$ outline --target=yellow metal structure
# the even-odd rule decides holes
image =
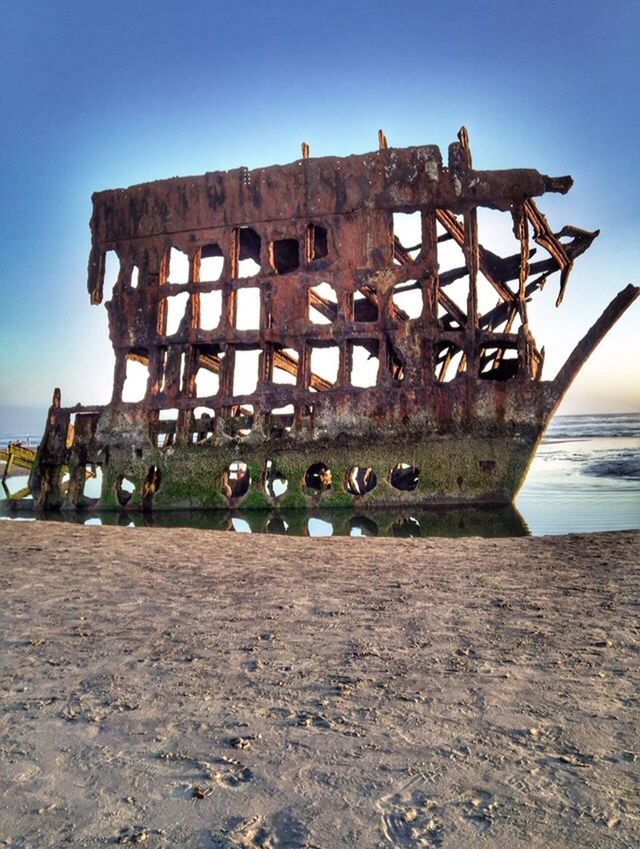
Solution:
[[[20,500],[30,495],[31,491],[29,486],[25,487],[16,493],[10,493],[6,483],[6,479],[14,465],[30,471],[36,459],[36,450],[13,443],[9,443],[6,449],[0,447],[0,462],[4,462],[5,464],[2,476],[2,484],[8,499],[15,500]]]
[[[26,447],[17,443],[8,443],[7,448],[0,448],[0,462],[4,462],[5,466],[2,475],[2,485],[8,499],[13,501],[23,499],[27,497],[31,494],[31,490],[28,485],[15,493],[10,493],[7,485],[6,480],[11,470],[14,465],[23,469],[30,471],[35,463],[37,451],[35,448]],[[87,468],[86,477],[88,479],[96,476],[96,472],[92,469]]]

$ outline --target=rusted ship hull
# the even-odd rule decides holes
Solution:
[[[526,303],[556,271],[560,277],[560,303],[573,262],[597,236],[569,226],[554,234],[531,198],[547,191],[567,192],[571,178],[550,178],[533,171],[474,171],[465,130],[443,166],[437,147],[388,150],[382,136],[379,152],[345,159],[304,159],[292,165],[164,181],[95,195],[89,280],[92,303],[102,301],[106,255],[117,256],[119,271],[108,307],[110,332],[116,358],[113,399],[106,407],[62,408],[57,389],[30,484],[37,507],[79,509],[97,504],[83,493],[88,467],[103,470],[99,507],[119,509],[297,507],[511,502],[522,483],[545,428],[579,368],[610,327],[637,296],[638,289],[629,285],[610,304],[553,381],[542,381],[544,351],[539,351],[529,328]],[[482,246],[478,240],[477,210],[484,205],[510,215],[519,252],[503,259]],[[394,214],[419,216],[419,244],[405,246],[394,230]],[[137,402],[128,401],[124,389],[132,363],[147,370],[144,394]],[[462,265],[446,270],[440,262],[443,243],[458,245]],[[256,377],[250,389],[242,385],[242,363],[250,351],[255,355]],[[254,325],[242,321],[243,303],[252,294],[257,303]],[[212,327],[203,321],[205,300],[216,299],[219,314]],[[483,311],[478,294],[482,280],[499,303]],[[176,279],[170,263],[180,250],[187,264],[183,279]],[[372,363],[374,376],[363,386],[357,363]],[[335,374],[322,375],[323,357],[335,354]],[[176,327],[169,327],[170,312],[180,299],[181,311]],[[219,260],[217,277],[204,269],[210,260]],[[451,294],[461,281],[466,288],[463,301]],[[406,294],[417,296],[417,310],[407,309]],[[539,259],[530,241],[546,252]]]

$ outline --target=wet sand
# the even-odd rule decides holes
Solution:
[[[640,842],[638,712],[638,601],[640,533],[492,540],[305,539],[238,535],[183,529],[138,529],[0,521],[1,664],[0,675],[0,842],[15,847],[96,847],[132,843],[155,847],[276,847],[330,849],[341,847],[632,847]]]

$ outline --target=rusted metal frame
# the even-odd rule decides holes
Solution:
[[[189,398],[195,396],[196,389],[195,385],[199,356],[195,346],[189,345],[184,353],[185,358],[184,363],[184,372],[182,376],[182,391],[183,395]],[[189,416],[185,416],[185,421],[183,422],[184,428],[188,429],[188,422]]]
[[[87,279],[87,286],[90,296],[90,301],[91,305],[98,305],[102,302],[105,271],[105,257],[106,253],[99,244],[93,244],[89,255]]]
[[[502,302],[491,310],[479,318],[479,327],[483,329],[499,327],[503,323],[508,320],[513,311],[514,307],[513,303]],[[544,274],[527,285],[525,292],[525,297],[528,298],[536,291],[543,288],[548,275]]]
[[[385,365],[384,374],[389,376],[392,380],[401,381],[404,379],[404,363],[403,359],[392,343],[388,333],[384,333],[380,340],[378,354],[380,365]]]
[[[505,306],[514,304],[522,319],[524,326],[527,322],[526,303],[526,281],[529,272],[528,261],[529,254],[528,243],[528,233],[526,227],[526,219],[524,214],[520,215],[521,227],[520,236],[521,250],[518,273],[519,283],[518,297],[516,301],[514,295],[504,283],[494,276],[490,267],[489,253],[477,244],[477,218],[475,224],[475,234],[473,224],[467,225],[469,216],[465,214],[465,225],[463,229],[455,216],[447,210],[436,210],[436,217],[459,245],[465,249],[465,256],[473,254],[473,241],[476,243],[479,269],[498,292],[505,302]],[[472,273],[469,268],[470,280],[469,305],[477,298],[471,281]],[[513,309],[508,306],[507,319],[510,327],[515,317]],[[503,354],[495,358],[494,367],[498,367]],[[460,274],[457,268],[454,272],[456,277]],[[463,368],[462,361],[459,370]],[[467,247],[471,242],[471,249]],[[469,259],[466,266],[469,267]]]
[[[233,396],[233,382],[235,367],[235,345],[228,345],[224,357],[221,361],[221,366],[219,384],[219,393],[223,396]]]
[[[194,285],[190,294],[191,312],[191,325],[193,329],[199,328],[201,323],[200,294],[201,296],[200,281],[201,255],[202,247],[195,252],[190,264],[191,268],[191,278]]]
[[[522,325],[526,327],[528,323],[525,292],[527,280],[529,275],[529,239],[528,220],[523,205],[513,210],[512,217],[514,225],[514,230],[520,243],[520,264],[518,282],[518,310],[520,314]]]
[[[319,313],[332,322],[336,321],[338,313],[338,304],[324,298],[313,291],[313,287],[309,287],[307,291],[308,305],[316,309]]]
[[[452,300],[435,296],[438,303],[444,302],[443,307],[449,301],[446,307],[448,316],[459,323],[461,328],[461,337],[472,332],[479,347],[482,340],[482,334],[476,331],[482,326],[482,322],[489,316],[488,326],[493,330],[498,318],[504,315],[507,330],[511,329],[519,309],[523,315],[525,308],[523,303],[530,289],[526,284],[526,277],[522,278],[523,265],[522,246],[521,241],[521,253],[516,264],[518,269],[517,273],[519,284],[516,302],[516,293],[511,292],[508,286],[504,286],[510,295],[509,299],[497,308],[480,317],[477,316],[477,298],[475,305],[468,303],[467,308],[470,321],[467,320],[467,316],[463,311],[458,309]],[[299,365],[292,357],[285,370],[289,373],[298,375],[297,392],[294,399],[295,418],[300,419],[303,394],[300,390],[304,388],[304,394],[309,400],[313,400],[313,396],[308,394],[309,386],[313,385],[313,376],[309,374],[309,364],[306,352],[307,340],[310,336],[310,332],[306,332],[304,336],[300,336],[301,348]],[[477,244],[477,228],[473,234],[468,233],[471,223],[468,212],[465,217],[463,231],[463,248],[465,252],[465,260],[470,248],[477,253],[477,259],[475,266],[475,276],[473,270],[474,263],[468,261],[464,268],[454,270],[452,275],[463,276],[467,273],[467,266],[470,270],[470,277],[474,276],[477,280],[477,272],[481,267],[483,257],[492,262],[490,270],[493,270],[493,276],[504,284],[502,277],[506,266],[502,266],[501,272],[497,274],[493,255],[486,251]],[[353,348],[354,342],[349,331],[344,328],[341,320],[338,326],[333,331],[341,349],[340,368],[340,376],[337,382],[336,391],[336,397],[340,397],[348,392],[350,365],[348,354]],[[271,397],[269,388],[264,385],[267,381],[266,374],[272,370],[266,354],[271,350],[262,331],[258,338],[262,346],[261,367],[262,371],[258,389],[245,398],[246,402],[255,398],[256,412],[260,412],[261,404],[268,404]],[[379,296],[374,292],[363,292],[368,299],[376,304],[378,311],[377,331],[379,332],[382,325],[386,320],[392,309],[396,310],[393,316],[399,320],[407,319],[406,313],[396,308],[391,299],[391,293],[385,290],[385,296]],[[229,341],[220,342],[223,348],[229,346],[229,350],[233,352],[238,348],[247,347],[250,341],[242,332],[238,334],[235,328],[235,320],[227,320],[226,325],[227,331],[225,339]],[[460,165],[459,173],[463,190],[463,196],[462,206],[466,206],[466,196],[465,191],[469,186],[466,181],[469,176],[465,171],[465,167],[470,168],[471,163],[468,148],[468,140],[466,136],[466,131],[461,131],[462,154],[459,159]],[[222,310],[229,310],[229,316],[234,318],[233,313],[235,306],[235,291],[241,283],[235,280],[237,268],[234,268],[230,277],[225,269],[223,273],[230,281],[213,287],[227,292],[227,303]],[[349,293],[342,282],[338,288],[339,302],[338,306],[328,301],[324,301],[324,311],[331,313],[327,317],[332,321],[336,320],[344,307],[352,300]],[[443,357],[439,358],[439,363],[443,359],[451,360],[451,355],[454,350],[454,343],[449,338],[450,334],[446,333],[439,336],[434,326],[433,334],[436,338],[436,346],[438,337],[449,343]],[[199,322],[197,317],[199,293],[194,290],[190,299],[191,312],[190,316],[192,325]],[[400,245],[402,252],[401,264],[407,266],[414,263],[414,259],[410,256],[409,251],[413,250]],[[239,405],[234,405],[235,415],[235,426],[239,426],[239,422],[244,423],[246,419],[242,414],[243,408]],[[192,404],[198,403],[196,399],[190,398],[179,398],[179,408],[191,409]],[[387,316],[383,316],[378,303],[378,297],[383,301],[390,300]],[[403,291],[410,288],[424,288],[427,284],[422,282],[407,284],[400,289]],[[439,281],[436,277],[436,287],[430,288],[430,292],[437,293],[437,284],[445,285],[446,274],[443,274]],[[296,348],[297,333],[295,338],[286,333],[287,344],[291,344]],[[394,351],[393,344],[389,343],[388,350],[385,347],[385,358],[395,356],[390,352]],[[234,239],[236,243],[236,265],[239,258],[238,249],[238,231],[234,230]],[[422,350],[427,350],[424,345],[433,345],[433,340],[425,338],[421,340]],[[233,404],[233,395],[222,397],[220,403]],[[265,294],[264,288],[261,284],[261,314],[264,308]],[[530,339],[521,333],[519,339],[521,344],[529,345]],[[446,202],[441,205],[447,209],[457,208],[456,202],[450,203]],[[262,245],[262,253],[264,253],[270,241],[265,235]],[[355,314],[347,311],[344,315],[345,321],[349,318],[355,322]],[[424,252],[429,244],[423,234],[422,249],[424,259]],[[175,341],[169,341],[160,339],[160,344],[178,345]],[[554,266],[553,271],[559,266],[552,257],[547,262]],[[199,276],[195,269],[195,258],[194,260],[194,270],[191,275],[195,283],[195,278]],[[378,344],[378,354],[382,363],[383,349]],[[475,350],[466,345],[460,344],[461,349],[469,351]],[[310,250],[307,241],[305,241],[305,257]],[[527,351],[534,356],[537,352],[527,346]],[[322,334],[323,341],[329,342],[329,335]],[[440,239],[453,238],[449,233]],[[189,366],[187,362],[185,372],[185,381]],[[260,326],[264,328],[268,325],[263,321]],[[437,235],[431,248],[437,243],[438,239]],[[423,227],[426,214],[422,213]],[[325,381],[328,388],[334,385]],[[221,337],[221,331],[219,327],[217,336]],[[461,223],[456,220],[456,224],[460,229]],[[571,253],[569,247],[566,245],[567,253]],[[220,358],[218,357],[218,370],[220,367]],[[225,267],[228,260],[228,252],[225,261]],[[305,240],[309,234],[305,231]],[[500,312],[500,306],[506,309]],[[332,330],[332,328],[323,328],[323,330]],[[527,226],[528,219],[525,219],[525,226]],[[186,334],[187,327],[182,328]],[[438,267],[434,262],[433,269]],[[472,193],[469,197],[476,197]],[[449,307],[454,307],[453,312]],[[188,344],[193,345],[193,340]],[[447,272],[450,276],[453,272]],[[220,323],[224,327],[224,321]],[[285,392],[281,396],[285,398]],[[123,263],[120,264],[122,271]],[[186,229],[184,239],[187,235]],[[227,248],[223,246],[226,253]],[[266,266],[262,263],[266,271]],[[280,396],[274,395],[274,398]]]
[[[393,294],[389,304],[389,311],[392,319],[403,321],[408,321],[409,317],[405,311],[398,307],[393,301]],[[401,292],[423,289],[422,283],[418,280],[397,291]],[[407,254],[398,260],[403,266],[411,266],[415,261]],[[376,305],[380,312],[380,305],[376,295],[376,300],[371,299]],[[394,294],[397,288],[394,286]]]
[[[310,361],[311,351],[308,345],[303,343],[299,352],[299,367],[296,387],[299,393],[307,391],[307,388],[310,384]],[[302,427],[302,420],[304,417],[304,410],[302,405],[294,405],[295,428]]]
[[[135,352],[134,350],[126,352],[126,359],[138,362],[148,368],[150,360],[148,355],[143,355]]]
[[[464,353],[465,338],[466,334],[462,331],[458,330],[449,330],[440,335],[438,339],[431,340],[442,348],[434,357],[434,370],[441,365],[440,372],[435,376],[438,381],[443,382],[449,365],[454,356],[461,351]]]
[[[468,272],[465,265],[455,269],[451,269],[439,275],[438,279],[440,287],[446,287],[466,276]],[[398,283],[394,289],[394,293],[401,293],[416,290],[423,287],[421,282],[417,280],[412,282],[407,281],[405,285]],[[437,266],[434,264],[434,268]]]
[[[521,266],[521,254],[515,254],[505,258],[501,258],[481,246],[480,250],[482,260],[492,278],[504,284],[511,280],[519,279]],[[566,227],[556,236],[573,235],[575,240],[572,244],[564,246],[571,257],[575,258],[585,252],[599,232],[592,233],[577,230],[577,228]],[[553,257],[538,261],[529,265],[529,275],[539,274],[542,286],[546,277],[560,269]],[[450,270],[440,275],[439,280],[442,287],[450,285],[467,274],[466,266]],[[536,289],[526,288],[526,299],[530,296]],[[529,257],[535,256],[536,248],[529,251]],[[416,284],[412,284],[401,291],[416,288]],[[489,279],[488,273],[482,272]],[[513,296],[507,300],[513,300]]]
[[[467,333],[472,344],[469,353],[473,350],[473,343],[475,339],[478,319],[477,308],[477,279],[479,267],[479,253],[477,223],[477,212],[475,207],[464,214],[464,252],[469,275],[469,288],[467,306]]]
[[[344,389],[351,387],[351,378],[353,363],[353,341],[346,339],[339,342],[339,362],[336,386]]]
[[[467,303],[467,312],[464,323],[459,322],[466,331],[466,340],[457,370],[456,376],[466,369],[469,354],[472,358],[472,368],[477,363],[476,340],[478,319],[477,310],[477,276],[481,261],[477,230],[477,208],[471,207],[464,215],[464,223],[462,227],[456,217],[446,210],[436,209],[436,218],[453,237],[464,252],[466,266],[469,276],[469,287]],[[464,174],[472,169],[472,159],[466,127],[461,127],[458,136],[460,144],[461,166]],[[450,344],[438,377],[443,382],[452,358],[452,347]]]
[[[314,223],[310,222],[305,229],[304,246],[305,263],[308,265],[314,258],[313,253],[313,240],[314,236],[313,229]]]
[[[508,303],[504,302],[498,305],[493,311],[498,317],[499,313],[497,311],[500,306],[504,306],[506,310],[506,321],[502,332],[506,334],[510,332],[514,322],[519,313],[517,302]],[[480,361],[479,368],[481,373],[484,366],[489,361],[494,361],[494,368],[498,367],[499,363],[503,356],[503,351],[498,351],[497,357],[493,355],[489,357],[480,357]],[[489,324],[485,329],[491,332],[495,332],[495,328],[504,321],[504,314],[501,313],[502,321]],[[484,329],[482,322],[483,317],[481,317],[478,324],[479,328]],[[498,364],[496,366],[496,359]]]
[[[462,247],[464,252],[465,264],[469,271],[469,294],[467,300],[467,343],[458,367],[458,375],[464,369],[466,358],[471,358],[471,366],[476,367],[478,354],[476,347],[476,340],[478,324],[478,271],[480,267],[480,251],[478,245],[478,211],[474,205],[464,213],[464,243]],[[473,166],[469,144],[469,135],[466,127],[460,127],[457,138],[460,142],[462,174],[463,179],[471,170]],[[456,220],[456,231],[459,226]]]
[[[308,288],[308,304],[319,312],[326,318],[332,322],[336,321],[338,314],[339,305],[319,295],[313,291],[313,287]],[[365,285],[357,289],[380,310],[379,300],[377,294],[372,288]]]
[[[438,302],[451,316],[460,325],[460,329],[464,329],[467,324],[467,315],[448,295],[440,290],[437,296]]]
[[[493,369],[498,369],[502,360],[504,357],[505,348],[498,348],[495,354],[480,359],[480,372],[482,372],[484,366],[488,362],[493,361]],[[509,314],[503,330],[504,333],[509,333],[519,312],[517,303],[512,303],[509,307]],[[491,331],[495,330],[492,326]]]
[[[189,277],[188,281],[189,287],[189,295],[182,321],[184,321],[188,330],[192,330],[197,327],[196,316],[199,318],[199,309],[194,306],[194,299],[197,295],[195,284],[195,272],[196,262],[194,254],[189,255]]]
[[[436,323],[437,319],[437,313],[438,293],[440,289],[440,283],[438,275],[437,244],[437,227],[435,213],[431,211],[422,211],[421,220],[421,232],[422,244],[421,251],[419,256],[424,266],[428,271],[419,285],[421,285],[423,296],[423,315],[428,321]]]
[[[222,288],[222,302],[220,328],[224,331],[235,331],[237,312],[237,301],[236,288],[233,283],[238,279],[240,244],[240,227],[234,227],[232,231],[231,244],[229,255],[230,274],[228,278],[224,280]]]
[[[299,361],[297,361],[284,351],[280,350],[275,350],[273,356],[273,365],[290,374],[297,378],[299,367]],[[326,391],[334,385],[318,375],[314,373],[310,373],[309,378],[309,385],[318,391]]]
[[[502,298],[506,301],[512,301],[514,298],[514,294],[508,286],[502,281],[494,276],[491,269],[491,263],[486,259],[484,247],[478,245],[478,268]],[[441,224],[450,234],[456,242],[464,251],[465,241],[465,227],[457,219],[454,214],[447,210],[435,209],[437,219]],[[476,229],[474,242],[477,244],[477,213],[476,216]],[[465,223],[467,219],[467,215],[465,215]]]
[[[364,284],[359,286],[356,291],[364,296],[364,298],[374,305],[378,312],[378,321],[380,317],[380,300],[377,292],[374,287]],[[354,322],[355,322],[355,291],[352,303],[352,311],[351,315]]]
[[[559,295],[556,300],[556,307],[560,305],[563,299],[570,272],[573,266],[573,260],[566,248],[553,233],[544,215],[540,212],[532,199],[528,199],[523,206],[524,213],[532,225],[534,233],[533,237],[537,244],[546,249],[556,262],[561,274]]]
[[[122,399],[122,393],[126,377],[126,370],[127,356],[126,351],[118,350],[115,355],[114,378],[112,396],[112,403],[120,403]]]
[[[414,262],[414,258],[410,254],[409,250],[414,250],[422,246],[421,244],[413,248],[405,248],[400,241],[398,237],[394,235],[393,248],[393,258],[398,260],[399,264],[410,264]]]
[[[273,353],[273,367],[279,368],[293,376],[297,376],[298,373],[299,363],[283,350],[275,350]],[[214,373],[220,373],[221,368],[225,358],[218,355],[199,354],[199,365]],[[319,376],[312,373],[310,376],[310,385],[318,391],[325,391],[334,385]],[[268,367],[265,363],[265,369]]]
[[[440,360],[438,358],[437,363],[441,361],[442,363],[440,370],[437,376],[437,380],[440,382],[444,382],[445,380],[446,373],[453,357],[456,354],[452,354],[452,347],[451,345],[445,349],[444,357]],[[458,353],[457,351],[454,353]]]
[[[542,376],[543,368],[545,360],[545,350],[544,345],[541,350],[537,351],[537,357],[535,358],[533,371],[532,372],[532,376],[534,380],[541,380]]]
[[[483,257],[489,268],[493,277],[505,283],[519,278],[521,266],[521,254],[515,254],[506,258],[502,258],[483,248]],[[566,225],[559,233],[555,234],[555,238],[571,237],[573,242],[561,245],[573,261],[587,250],[599,233],[599,231],[590,232]],[[551,256],[546,259],[529,264],[529,277],[538,274],[547,276],[559,270],[559,266],[556,260]],[[529,249],[529,261],[536,253],[536,248]]]
[[[519,333],[511,333],[511,325],[513,320],[518,314],[517,310],[514,306],[512,316],[502,332],[497,333],[491,330],[487,331],[481,331],[478,340],[480,347],[497,349],[494,353],[485,355],[480,357],[479,373],[482,373],[484,367],[489,363],[494,363],[494,369],[496,360],[501,361],[506,351],[516,349],[519,341]]]
[[[308,175],[314,184],[308,185],[309,199],[305,210],[308,217],[315,218],[347,213],[377,201],[380,207],[392,207],[394,198],[394,188],[399,182],[408,183],[412,195],[418,195],[422,175],[415,165],[424,154],[439,168],[439,150],[424,148],[424,153],[398,149],[383,155],[339,160],[333,156],[322,162],[310,160],[288,165],[256,170],[247,174],[252,183],[252,191],[237,199],[238,184],[246,174],[238,169],[226,173],[208,174],[204,177],[176,179],[170,185],[182,199],[190,199],[180,214],[168,222],[162,214],[166,199],[151,198],[144,212],[145,216],[155,220],[143,237],[148,238],[157,235],[167,238],[176,233],[212,229],[224,223],[224,216],[232,204],[220,204],[220,210],[208,227],[201,226],[198,216],[199,207],[206,202],[207,191],[213,180],[236,199],[237,218],[249,221],[263,219],[289,219],[295,216],[292,202],[281,202],[282,195],[293,197],[300,186],[300,175]],[[137,237],[144,198],[149,191],[149,184],[128,187],[126,191],[97,193],[94,197],[93,229],[96,241],[109,242],[116,238]],[[549,191],[566,192],[571,184],[570,178],[550,178],[531,169],[513,170],[513,182],[517,181],[518,189],[528,196],[537,196]],[[469,176],[478,175],[474,188],[479,204],[493,200],[502,204],[509,203],[513,191],[501,179],[493,180],[495,172],[477,171]],[[353,177],[354,189],[348,205],[334,192],[324,191],[310,192],[344,164],[344,174]],[[455,198],[454,182],[443,169],[432,193],[440,199],[438,206],[449,207]],[[398,166],[389,180],[385,177],[384,164],[393,157]],[[265,196],[270,187],[276,188],[270,195]],[[418,172],[415,177],[409,172],[410,168]]]
[[[375,357],[378,361],[378,368],[375,386],[381,387],[388,384],[394,377],[394,369],[391,363],[393,356],[389,343],[388,337],[386,333],[381,333],[367,344],[360,340],[358,344],[362,345],[369,353],[369,358]]]

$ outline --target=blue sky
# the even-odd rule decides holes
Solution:
[[[640,4],[579,2],[520,4],[506,2],[294,3],[118,2],[10,1],[3,8],[1,71],[2,219],[0,305],[0,431],[40,428],[53,386],[61,385],[64,404],[104,402],[109,398],[112,364],[104,307],[90,307],[85,287],[92,191],[242,165],[253,167],[298,159],[301,140],[309,141],[313,155],[346,154],[375,149],[380,126],[394,147],[437,142],[444,151],[462,123],[468,129],[477,168],[533,167],[553,175],[572,174],[576,184],[568,197],[549,197],[539,202],[553,225],[571,224],[603,232],[587,255],[578,260],[563,307],[554,310],[555,291],[545,290],[532,331],[547,350],[546,376],[551,378],[573,346],[617,291],[640,278],[638,141],[640,136],[639,57]],[[566,398],[563,412],[640,410],[640,306],[634,306],[595,353]]]

